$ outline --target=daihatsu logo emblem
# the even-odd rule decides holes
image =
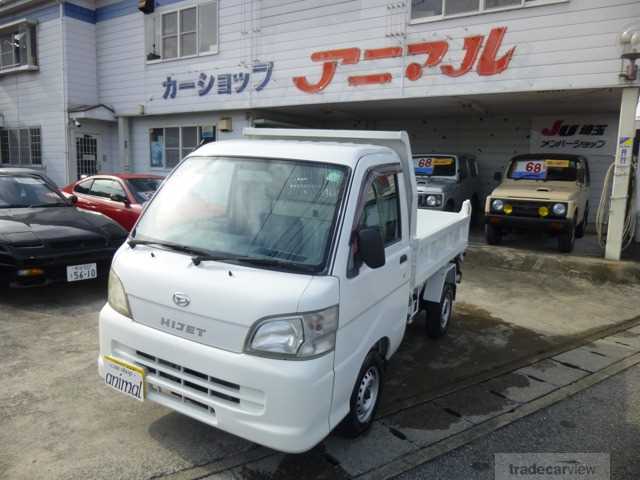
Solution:
[[[191,302],[190,297],[183,293],[174,293],[173,297],[173,301],[177,306],[182,307],[187,307],[190,303]]]

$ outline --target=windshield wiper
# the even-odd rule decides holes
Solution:
[[[37,208],[56,207],[65,206],[69,206],[71,205],[65,202],[57,202],[59,203],[39,204],[29,205],[26,207],[31,208]]]
[[[304,265],[296,263],[280,260],[273,258],[265,258],[245,256],[234,256],[212,255],[200,255],[192,258],[192,260],[195,265],[199,265],[202,261],[215,261],[239,263],[243,263],[251,266],[268,267],[272,267],[305,272],[310,272],[314,271],[314,267],[310,265]]]
[[[204,253],[199,250],[173,243],[153,240],[146,240],[130,239],[127,243],[131,248],[135,248],[138,245],[154,245],[185,253],[192,255],[201,255]]]

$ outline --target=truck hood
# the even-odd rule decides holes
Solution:
[[[270,316],[287,316],[307,309],[308,299],[301,305],[303,295],[307,289],[315,296],[326,297],[326,304],[317,308],[325,308],[338,303],[336,279],[332,277],[315,277],[310,275],[281,272],[218,262],[203,262],[196,267],[188,255],[140,245],[133,249],[126,244],[119,249],[112,266],[125,288],[134,321],[165,332],[228,351],[242,352],[250,329],[258,320]],[[312,283],[322,283],[324,288],[309,288]]]
[[[575,183],[567,182],[542,182],[519,181],[502,184],[493,191],[491,196],[495,198],[512,199],[525,199],[555,201],[568,201],[573,200],[578,193],[578,189]]]

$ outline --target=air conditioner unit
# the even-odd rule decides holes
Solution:
[[[220,118],[217,124],[217,129],[222,132],[231,132],[232,130],[232,118],[228,117],[223,117],[221,118]]]

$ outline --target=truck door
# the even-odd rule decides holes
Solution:
[[[356,206],[346,217],[335,267],[334,273],[340,277],[340,330],[337,336],[335,359],[334,407],[332,411],[332,421],[338,421],[349,411],[349,398],[360,368],[369,350],[381,339],[387,339],[389,355],[397,348],[404,334],[408,311],[411,256],[404,179],[399,164],[369,166],[375,156],[360,159],[354,182],[358,187],[352,189],[350,204]],[[354,233],[360,227],[377,227],[384,237],[386,259],[385,265],[373,270],[358,260],[357,247],[353,241]]]

